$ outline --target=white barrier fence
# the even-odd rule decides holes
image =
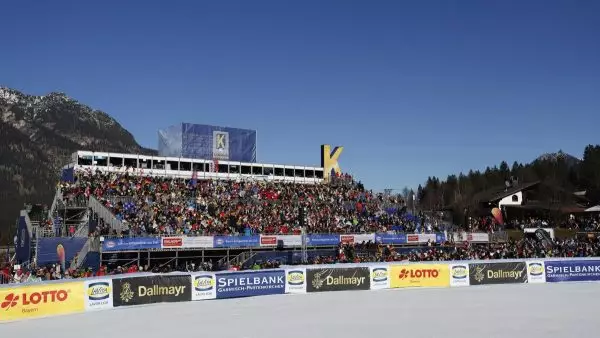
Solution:
[[[548,283],[578,281],[600,281],[600,258],[593,259],[571,259],[490,260],[486,261],[428,262],[411,263],[407,262],[386,263],[291,266],[280,269],[237,272],[211,272],[156,274],[133,274],[81,280],[69,280],[23,285],[0,286],[0,322],[54,315],[103,310],[114,308],[164,302],[181,302],[281,294],[298,294],[318,292],[407,288],[427,288],[466,287],[480,285],[530,283]]]

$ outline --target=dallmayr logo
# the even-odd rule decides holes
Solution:
[[[333,270],[329,269],[321,272],[315,273],[314,278],[312,282],[312,286],[316,289],[320,289],[324,286],[349,285],[362,286],[365,282],[365,277],[355,277],[355,274],[351,277],[347,277],[341,276],[336,277],[332,276]]]
[[[98,301],[104,300],[109,298],[111,290],[108,282],[96,282],[98,283],[93,283],[88,286],[87,293],[89,300]]]
[[[374,268],[372,272],[372,278],[374,282],[384,282],[388,280],[388,269],[386,268]]]
[[[195,276],[194,279],[193,283],[195,291],[202,292],[204,292],[212,290],[215,286],[215,280],[213,275],[202,275],[200,276]]]
[[[457,279],[466,279],[468,276],[467,270],[467,266],[461,265],[456,265],[458,266],[453,266],[451,272],[452,278]]]
[[[544,271],[543,267],[541,263],[529,263],[528,266],[529,274],[532,276],[539,276],[543,275]]]
[[[287,272],[287,281],[289,285],[301,285],[304,283],[305,279],[304,272],[301,270],[296,270],[292,271]]]
[[[505,270],[500,269],[496,270],[489,269],[485,274],[484,272],[485,268],[481,267],[476,267],[476,273],[474,277],[478,282],[482,282],[485,278],[490,279],[514,279],[516,280],[522,277],[523,271]]]
[[[131,289],[131,284],[127,282],[122,284],[122,288],[120,294],[120,298],[123,302],[127,303],[131,301],[134,297],[135,295]]]
[[[142,286],[138,286],[137,291],[137,296],[141,298],[143,297],[162,296],[173,296],[177,297],[184,293],[186,287],[185,285],[175,286],[164,286],[154,285],[150,287]],[[122,289],[120,295],[121,300],[126,303],[130,301],[134,298],[135,294],[131,287],[130,283],[127,282],[122,285]]]

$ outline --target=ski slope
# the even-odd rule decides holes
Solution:
[[[0,337],[38,337],[43,334],[59,338],[110,338],[114,337],[141,338],[188,338],[197,337],[214,338],[229,337],[242,338],[343,337],[348,338],[381,337],[453,337],[462,338],[507,337],[541,338],[558,337],[598,337],[598,301],[600,294],[600,283],[567,283],[563,284],[527,284],[438,289],[408,289],[320,293],[300,295],[284,295],[222,300],[161,304],[23,321],[0,324]]]

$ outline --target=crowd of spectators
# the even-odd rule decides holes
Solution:
[[[129,229],[118,234],[114,230],[100,226],[99,231],[102,235],[211,235],[224,234],[229,235],[266,233],[271,234],[300,234],[299,220],[300,208],[305,208],[307,231],[311,233],[348,233],[397,231],[412,232],[423,232],[441,230],[437,226],[418,217],[413,217],[404,213],[404,202],[400,197],[374,193],[365,189],[349,175],[342,175],[328,183],[318,184],[300,184],[277,182],[266,180],[238,181],[198,180],[143,176],[130,173],[121,174],[85,171],[78,171],[74,183],[62,182],[59,187],[67,204],[94,196],[115,214]]]
[[[307,264],[327,264],[377,262],[401,262],[473,260],[541,258],[559,257],[563,258],[584,257],[595,257],[600,256],[600,240],[596,238],[554,240],[551,246],[545,246],[540,242],[531,238],[525,238],[519,241],[510,241],[506,243],[490,244],[446,243],[439,245],[432,243],[425,247],[408,249],[371,243],[351,244],[344,244],[339,247],[336,255],[312,257]],[[0,284],[13,283],[27,283],[48,280],[55,280],[150,272],[155,273],[166,273],[176,271],[185,272],[229,270],[241,270],[242,266],[232,266],[222,267],[216,266],[209,262],[204,262],[199,264],[187,262],[178,266],[173,266],[169,264],[150,266],[138,266],[134,264],[125,267],[120,266],[110,269],[106,266],[102,266],[96,273],[89,269],[85,270],[62,270],[59,264],[36,269],[28,269],[7,264],[0,270]],[[248,269],[263,269],[278,268],[287,262],[272,261],[256,262]]]

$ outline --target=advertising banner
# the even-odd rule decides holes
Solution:
[[[545,274],[546,282],[586,281],[600,281],[600,260],[570,260],[568,261],[545,261]]]
[[[370,269],[370,290],[386,289],[390,288],[390,283],[389,270],[388,266],[383,265],[381,266],[373,266],[369,267]]]
[[[37,261],[38,266],[42,266],[59,263],[64,268],[67,262],[71,262],[76,255],[81,251],[87,240],[87,237],[63,237],[43,238],[44,237],[38,239]]]
[[[138,250],[157,249],[161,249],[161,242],[160,238],[148,237],[140,237],[136,238],[123,238],[105,239],[102,243],[102,248],[103,252],[116,251],[129,251]]]
[[[353,268],[329,268],[307,269],[307,292],[345,291],[348,290],[369,290],[371,278],[370,275],[370,269],[367,267],[355,267]]]
[[[434,243],[437,242],[437,235],[435,234],[408,234],[407,237],[407,242],[410,243],[425,243],[430,242]]]
[[[161,238],[161,247],[164,249],[178,248],[183,249],[208,248],[212,248],[214,244],[213,236],[197,236],[193,237],[183,236],[176,237],[165,237]]]
[[[450,267],[450,287],[458,287],[469,286],[469,264],[450,264],[449,269]]]
[[[448,265],[444,264],[413,264],[409,265],[391,265],[391,288],[420,287],[450,287],[450,274]]]
[[[370,242],[375,242],[375,235],[376,234],[373,233],[369,234],[346,234],[340,235],[339,239],[341,243],[348,244],[367,242],[372,241]]]
[[[302,235],[260,235],[260,247],[276,247],[279,241],[281,241],[284,247],[298,247],[302,245]]]
[[[232,248],[253,247],[260,247],[260,236],[214,236],[214,248]]]
[[[394,234],[378,233],[375,237],[375,242],[379,244],[383,244],[388,245],[386,244],[395,245],[406,244],[407,242],[407,238],[406,234]]]
[[[545,270],[544,265],[545,267],[544,261],[528,261],[527,264],[527,269],[528,283],[545,283],[546,281]]]
[[[309,234],[311,235],[307,235],[307,245],[310,246],[337,246],[340,242],[340,237],[339,235],[331,234]]]
[[[27,227],[26,216],[20,216],[18,221],[17,234],[17,242],[15,243],[16,257],[18,262],[26,262],[30,261],[31,257],[31,240],[29,231]]]
[[[286,277],[285,270],[264,270],[266,271],[248,272],[228,273],[216,275],[217,282],[216,297],[217,299],[267,295],[278,294],[284,294],[286,287]]]
[[[504,284],[511,283],[528,283],[527,272],[527,267],[525,262],[495,262],[493,263],[479,263],[469,264],[469,281],[470,285]]]
[[[296,269],[290,269],[286,270],[286,284],[285,293],[306,293],[307,288],[306,285],[306,268],[298,268]]]
[[[0,322],[5,321],[63,314],[77,313],[85,311],[84,300],[84,282],[72,282],[70,283],[59,283],[43,284],[20,287],[8,288],[0,288]]]
[[[192,300],[194,301],[199,300],[216,299],[216,279],[215,274],[211,273],[203,272],[201,273],[195,273],[191,275],[192,289]]]
[[[157,275],[152,276],[121,278],[113,280],[113,303],[115,307],[124,306],[149,304],[163,302],[178,302],[191,300],[191,275]]]
[[[85,307],[86,311],[90,311],[108,309],[113,307],[112,283],[112,279],[104,279],[98,280],[85,281]]]

